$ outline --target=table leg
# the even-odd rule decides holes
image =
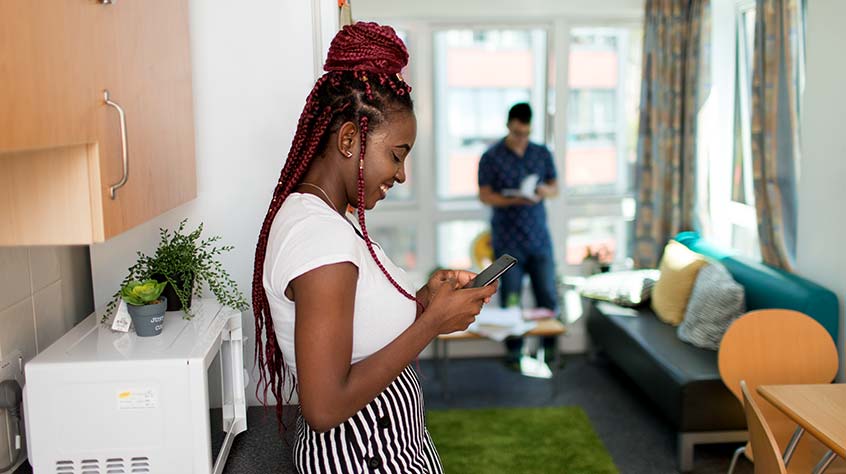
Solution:
[[[553,348],[555,352],[553,357],[553,361],[554,367],[551,368],[552,373],[551,378],[553,385],[553,397],[556,397],[558,395],[559,387],[559,381],[558,372],[561,366],[560,359],[561,361],[560,348],[560,340],[559,342],[560,337],[557,334],[554,341]]]
[[[783,460],[786,467],[791,459],[797,446],[800,439],[804,433],[804,428],[798,425],[787,445],[783,454]]]
[[[821,473],[825,471],[835,459],[836,455],[833,451],[829,450],[823,457],[820,461],[816,466],[812,472],[815,474]]]
[[[436,337],[433,342],[433,348],[434,352],[433,359],[435,374],[435,378],[440,384],[442,375],[440,365],[440,340]]]
[[[442,395],[445,400],[449,398],[448,387],[448,362],[449,358],[448,351],[448,340],[442,341],[443,345],[442,364]]]

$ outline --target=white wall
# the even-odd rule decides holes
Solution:
[[[45,247],[0,247],[0,360],[11,359],[13,353],[20,351],[26,363],[93,311],[91,278],[87,248],[81,246]],[[0,416],[0,467],[9,463],[17,428],[10,423],[6,411],[1,411]]]
[[[193,0],[190,5],[190,16],[198,193],[197,199],[91,249],[95,302],[99,308],[115,292],[127,269],[135,260],[136,249],[151,254],[157,245],[159,227],[173,228],[186,216],[192,228],[201,222],[205,224],[204,235],[221,235],[222,243],[234,245],[235,249],[220,259],[249,300],[255,248],[259,229],[290,145],[306,97],[314,82],[314,34],[311,2],[292,0],[257,0],[246,4],[220,0]],[[254,332],[252,312],[244,313],[244,333],[249,336],[246,352],[247,368],[252,369]],[[255,404],[255,375],[247,390],[249,403]]]
[[[846,296],[846,249],[843,244],[843,237],[846,233],[846,213],[841,205],[846,201],[846,135],[842,117],[846,109],[846,96],[843,85],[846,74],[846,63],[839,59],[846,48],[846,32],[843,28],[843,22],[846,17],[846,2],[822,0],[809,0],[807,10],[806,49],[806,82],[802,128],[802,157],[799,186],[798,272],[834,291],[840,299],[840,329],[841,379],[844,365],[843,356],[846,330],[844,300]]]

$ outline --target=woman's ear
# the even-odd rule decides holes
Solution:
[[[350,121],[346,121],[340,128],[338,134],[338,140],[337,147],[342,156],[348,158],[352,158],[358,142],[358,126],[354,123]]]

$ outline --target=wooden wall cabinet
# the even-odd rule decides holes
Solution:
[[[115,0],[105,4],[100,0],[3,0],[0,4],[0,245],[39,245],[84,244],[104,241],[196,197],[196,186],[188,0]],[[115,191],[113,199],[109,188],[124,177],[122,129],[118,111],[103,100],[107,89],[110,99],[125,110],[128,165],[127,183]]]

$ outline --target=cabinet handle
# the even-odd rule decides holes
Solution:
[[[127,133],[125,112],[119,104],[110,100],[109,90],[104,90],[104,95],[105,103],[110,106],[115,108],[118,112],[120,121],[121,135],[122,153],[123,175],[120,181],[110,186],[110,195],[111,199],[115,199],[117,190],[126,184],[128,177],[128,158]]]
[[[99,4],[100,3],[104,5],[109,5],[113,4],[113,0],[99,0]]]

